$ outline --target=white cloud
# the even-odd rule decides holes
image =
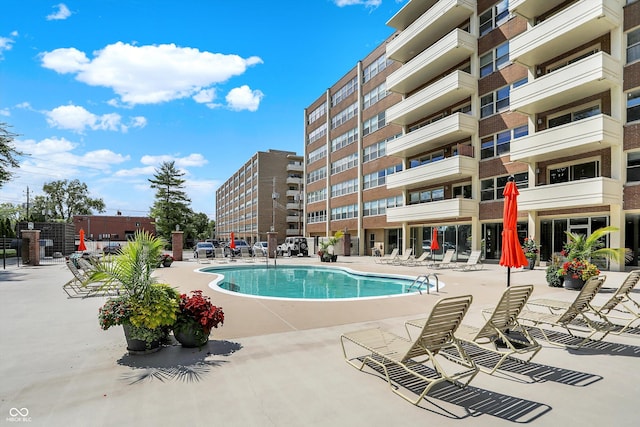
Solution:
[[[17,31],[15,31],[11,33],[11,38],[7,37],[0,37],[0,60],[4,59],[3,56],[3,52],[6,51],[11,50],[12,46],[15,41],[14,39],[18,35]]]
[[[225,82],[232,77],[243,74],[248,67],[264,62],[258,57],[243,58],[237,55],[229,55],[200,51],[194,48],[183,48],[172,44],[139,46],[118,42],[95,52],[91,61],[85,53],[73,48],[62,48],[41,54],[42,66],[60,73],[74,73],[77,80],[92,86],[110,87],[120,98],[122,102],[131,105],[161,103],[192,96],[200,99],[211,94],[206,91],[213,85]]]
[[[148,166],[146,167],[139,168],[123,169],[118,171],[114,173],[114,176],[119,177],[123,177],[146,176],[152,176],[155,171],[155,166]],[[147,189],[149,188],[148,183],[145,188]]]
[[[54,7],[58,9],[54,13],[47,15],[46,19],[49,20],[64,20],[71,16],[71,12],[70,11],[66,5],[62,3],[59,4]]]
[[[194,95],[193,98],[197,103],[210,103],[216,98],[216,94],[215,89],[211,88],[209,89],[202,90]]]
[[[251,90],[249,86],[243,84],[243,86],[230,90],[226,97],[226,100],[229,108],[235,111],[245,110],[245,109],[253,112],[257,110],[264,95],[260,90]]]
[[[9,117],[11,114],[9,109],[7,108],[2,108],[4,109],[0,109],[0,116],[2,116]]]
[[[182,168],[190,166],[203,166],[209,162],[204,157],[204,156],[198,153],[193,153],[185,157],[181,157],[170,155],[163,155],[157,156],[145,155],[141,158],[140,162],[145,165],[153,166],[155,167],[160,166],[161,163],[174,161],[176,166],[179,168]]]
[[[99,116],[90,112],[83,107],[72,105],[66,105],[57,107],[50,111],[45,112],[48,123],[51,127],[70,130],[77,133],[83,133],[86,129],[97,130],[118,131],[127,132],[129,127],[142,127],[146,126],[146,118],[139,116],[130,119],[130,124],[125,126],[122,122],[122,116],[116,113],[110,113]]]
[[[363,5],[368,8],[376,8],[381,4],[382,0],[334,0],[334,2],[338,7],[342,7],[354,5]]]

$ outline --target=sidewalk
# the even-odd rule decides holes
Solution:
[[[60,287],[72,276],[64,265],[10,268],[0,271],[0,426],[29,420],[31,425],[61,426],[168,425],[293,426],[373,426],[382,425],[497,426],[528,422],[532,426],[595,425],[637,426],[635,407],[640,336],[608,337],[600,346],[576,351],[543,344],[543,348],[530,365],[514,365],[494,376],[480,373],[464,391],[449,385],[436,389],[416,408],[391,392],[385,380],[371,371],[359,372],[344,362],[339,342],[340,333],[377,325],[404,334],[403,320],[426,314],[439,297],[472,293],[475,299],[464,323],[479,323],[481,309],[493,306],[506,285],[506,269],[492,264],[477,272],[440,271],[440,279],[446,284],[439,293],[355,301],[292,301],[260,299],[224,294],[206,288],[211,278],[194,270],[202,266],[193,261],[182,261],[157,271],[162,280],[185,291],[201,288],[225,309],[225,327],[214,329],[210,341],[201,351],[170,346],[148,356],[128,356],[122,331],[116,327],[102,332],[97,323],[97,313],[105,298],[68,299]],[[572,300],[574,292],[548,287],[544,281],[544,269],[512,271],[511,284],[534,283],[534,297],[551,297]],[[354,269],[416,276],[418,270],[376,264],[368,257],[342,257],[338,265]],[[626,274],[608,272],[605,286],[616,287]],[[318,264],[317,258],[278,259],[279,263]]]

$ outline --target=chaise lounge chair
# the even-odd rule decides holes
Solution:
[[[445,252],[442,261],[431,261],[424,263],[424,266],[430,268],[450,268],[456,265],[452,260],[455,253],[455,249],[450,249]]]
[[[406,248],[403,254],[395,257],[395,259],[391,261],[392,266],[393,265],[404,265],[408,262],[412,255],[412,248]]]
[[[440,299],[434,307],[416,339],[412,340],[378,328],[369,329],[341,334],[341,341],[343,354],[347,363],[362,371],[365,366],[370,363],[380,368],[393,392],[416,406],[434,386],[442,382],[447,381],[465,387],[475,376],[479,370],[475,364],[468,356],[454,335],[472,301],[472,295]],[[405,373],[413,377],[412,385],[424,384],[424,388],[416,399],[402,393],[392,382],[390,371],[401,371],[403,378]],[[467,369],[449,375],[445,370],[441,360],[436,360],[436,356],[451,361]],[[366,351],[365,355],[348,357],[345,344],[350,347],[357,347]],[[424,374],[426,362],[430,362],[435,373]],[[449,348],[457,350],[457,357],[448,352],[440,351]],[[459,381],[466,377],[464,384]]]
[[[394,248],[391,253],[383,256],[378,259],[375,260],[376,263],[381,264],[388,264],[392,262],[398,256],[399,248]]]
[[[401,264],[403,265],[413,267],[422,265],[428,261],[427,259],[430,255],[429,251],[424,251],[417,259],[413,256],[409,257],[409,259],[403,263]]]
[[[471,252],[468,259],[466,263],[460,264],[456,264],[455,269],[463,271],[479,270],[483,268],[480,258],[481,258],[481,251],[477,250]]]
[[[85,284],[88,279],[90,274],[90,270],[80,271],[76,266],[72,260],[67,260],[66,265],[73,274],[73,278],[63,285],[63,289],[70,298],[84,298],[98,296],[114,296],[119,295],[120,290],[119,286],[112,284],[103,284],[99,283]]]
[[[574,334],[574,332],[589,333],[578,345],[566,345],[569,347],[578,348],[585,344],[597,334],[603,334],[595,341],[600,341],[615,329],[614,325],[605,318],[595,320],[588,315],[589,311],[593,311],[589,305],[606,280],[606,276],[594,276],[586,281],[583,287],[579,292],[574,301],[570,303],[568,307],[558,309],[553,302],[550,306],[545,304],[544,300],[531,301],[527,305],[547,307],[547,313],[525,309],[520,312],[519,319],[527,324],[527,327],[535,328],[540,331],[545,340],[552,344],[561,344],[552,340],[539,325],[545,325],[561,327],[567,330],[570,335],[577,338],[583,338]]]
[[[518,323],[517,317],[523,309],[533,290],[533,285],[511,286],[505,290],[495,309],[483,312],[487,322],[479,328],[462,323],[454,335],[460,340],[495,354],[500,357],[497,363],[489,370],[479,367],[484,372],[492,374],[511,356],[529,354],[523,362],[528,362],[538,353],[541,348],[540,344]],[[409,333],[409,326],[417,328],[424,328],[425,319],[406,321],[405,326]]]
[[[599,306],[590,302],[587,306],[588,312],[605,320],[612,319],[620,320],[627,323],[619,330],[611,331],[612,334],[620,334],[626,331],[632,324],[640,319],[640,304],[631,298],[630,294],[640,280],[640,270],[632,270],[627,276],[623,282],[613,295],[608,300]],[[539,299],[531,302],[532,305],[536,305],[549,307],[553,310],[567,309],[571,304],[570,302],[552,299]]]

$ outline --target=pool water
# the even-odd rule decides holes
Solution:
[[[341,299],[375,297],[406,294],[415,279],[399,276],[387,276],[358,273],[350,270],[334,267],[288,266],[269,267],[261,266],[242,266],[240,267],[210,267],[199,270],[206,273],[215,273],[223,276],[212,283],[212,289],[218,287],[224,290],[249,295],[265,297],[303,299]]]

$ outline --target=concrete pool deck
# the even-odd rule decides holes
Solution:
[[[121,328],[101,331],[96,315],[105,298],[69,299],[60,287],[72,276],[64,265],[45,265],[37,267],[10,267],[0,273],[0,425],[29,421],[31,425],[64,426],[149,425],[316,426],[403,425],[431,423],[438,425],[498,426],[524,422],[535,426],[596,425],[636,426],[639,422],[635,408],[640,351],[640,335],[629,334],[607,337],[604,342],[576,351],[543,343],[543,349],[529,365],[510,366],[493,376],[480,373],[464,391],[448,385],[435,389],[416,408],[391,392],[386,382],[370,368],[361,373],[344,362],[339,341],[340,333],[377,325],[402,334],[404,320],[425,315],[440,297],[472,293],[474,301],[464,323],[480,324],[482,309],[494,306],[506,285],[506,269],[492,263],[479,271],[466,272],[439,270],[440,279],[447,284],[437,293],[352,301],[300,301],[261,299],[221,293],[207,288],[211,276],[194,271],[198,268],[216,265],[186,260],[156,271],[161,280],[184,291],[203,289],[225,312],[225,326],[214,330],[208,344],[202,350],[168,346],[153,355],[128,356]],[[546,286],[543,267],[532,270],[513,269],[511,284],[535,284],[533,298],[550,297],[572,301],[576,292]],[[426,270],[376,264],[373,257],[340,257],[337,265],[357,270],[414,276]],[[278,259],[278,263],[320,265],[317,257]],[[616,288],[627,273],[607,272],[606,288]]]

